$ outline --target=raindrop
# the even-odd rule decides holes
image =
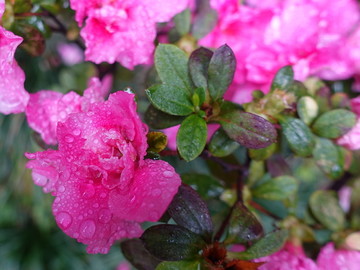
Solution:
[[[66,137],[65,135],[65,140],[67,143],[71,143],[75,140],[74,139],[72,136],[68,135]]]
[[[44,176],[35,172],[33,172],[32,175],[33,179],[35,184],[39,186],[44,186],[46,185],[48,181],[47,177]]]
[[[87,184],[82,186],[82,190],[81,195],[82,193],[82,197],[86,198],[90,198],[94,196],[95,194],[95,189],[93,185]]]
[[[70,226],[72,222],[72,218],[69,213],[65,212],[60,212],[60,213],[56,215],[56,220],[60,227],[64,230],[66,230]]]
[[[164,171],[163,174],[165,177],[172,177],[174,174],[174,172],[170,171]]]
[[[103,223],[104,224],[108,223],[109,221],[110,223],[111,218],[111,214],[110,210],[109,210],[105,208],[103,209],[101,209],[99,213],[99,222]]]
[[[159,189],[155,189],[152,191],[152,195],[155,197],[159,196],[161,194],[161,190]]]
[[[64,186],[60,186],[58,190],[60,193],[64,192],[65,191],[65,187]]]
[[[87,238],[92,238],[94,235],[96,230],[96,226],[94,221],[92,220],[85,220],[85,221],[81,223],[80,228],[80,233],[82,237]]]
[[[79,136],[81,134],[81,130],[79,129],[75,129],[73,132],[73,133],[75,136]]]

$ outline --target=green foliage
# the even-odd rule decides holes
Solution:
[[[216,131],[212,137],[208,147],[212,155],[218,157],[224,157],[229,155],[235,151],[239,146],[239,144],[235,141],[229,138],[229,137],[226,133],[222,128],[221,128]]]
[[[286,66],[282,68],[277,72],[275,77],[272,82],[271,89],[272,91],[276,89],[285,90],[286,90],[291,87],[292,84],[294,80],[294,72],[291,66]]]
[[[284,200],[292,197],[297,192],[298,188],[298,181],[293,177],[283,175],[285,176],[279,176],[268,181],[258,186],[252,190],[253,196],[269,200]]]

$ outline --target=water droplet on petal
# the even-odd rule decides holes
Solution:
[[[39,174],[35,172],[33,172],[32,175],[33,179],[35,184],[39,186],[45,186],[47,184],[48,180],[48,178],[46,176]]]
[[[56,215],[56,220],[58,224],[61,229],[66,230],[70,226],[72,222],[72,218],[69,213],[65,212],[61,212]]]
[[[159,189],[155,189],[152,191],[152,195],[155,197],[159,196],[161,194],[161,190]]]
[[[74,129],[73,133],[75,136],[79,136],[81,134],[81,130],[79,129]]]
[[[110,210],[109,210],[105,208],[103,209],[101,209],[99,213],[99,222],[103,223],[104,224],[108,223],[109,221],[110,223],[111,218],[111,214]]]
[[[86,198],[90,198],[94,196],[95,194],[95,189],[93,185],[89,184],[86,184],[81,186],[81,191],[82,197]]]
[[[174,174],[174,172],[170,171],[164,171],[163,174],[165,177],[169,177],[168,178],[173,176]]]
[[[59,192],[61,193],[65,191],[65,187],[64,186],[60,186],[58,189]]]
[[[93,204],[94,209],[95,208],[98,208],[100,206],[98,205],[100,204],[97,203]]]
[[[96,230],[96,226],[94,221],[92,220],[85,220],[85,221],[81,223],[80,228],[80,233],[82,237],[87,238],[92,238],[94,235]]]
[[[66,137],[65,135],[65,140],[67,143],[71,143],[75,140],[74,139],[72,136],[68,135]]]

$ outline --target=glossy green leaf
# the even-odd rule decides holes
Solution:
[[[236,60],[235,56],[233,52],[229,46],[225,44],[217,49],[214,53],[210,61],[208,71],[208,87],[210,95],[213,99],[213,100],[217,100],[223,97],[224,94],[228,88],[231,83],[233,79],[236,68]]]
[[[182,13],[177,14],[174,18],[175,27],[178,33],[182,36],[188,33],[190,29],[191,23],[191,11],[188,9],[186,9],[181,12]]]
[[[182,182],[189,185],[193,188],[200,194],[202,198],[206,199],[218,197],[224,190],[222,184],[220,184],[219,180],[218,180],[213,177],[209,175],[190,173],[186,174],[182,174],[181,176]]]
[[[218,15],[216,11],[211,8],[209,0],[197,0],[197,12],[195,16],[193,25],[191,33],[196,39],[200,39],[210,33],[211,31],[215,26],[217,22]]]
[[[306,157],[311,155],[315,142],[314,137],[309,128],[302,120],[291,117],[281,117],[280,121],[283,133],[288,141],[290,147],[297,155]]]
[[[162,82],[170,86],[174,86],[178,89],[182,90],[190,96],[192,92],[192,84],[188,72],[188,58],[184,51],[183,51],[174,45],[168,44],[159,44],[156,49],[155,54],[155,66],[159,76]]]
[[[309,202],[310,208],[313,214],[317,220],[327,228],[333,231],[340,231],[344,228],[345,224],[345,214],[339,204],[336,194],[332,191],[318,190],[311,195]]]
[[[313,129],[316,134],[322,137],[334,139],[340,137],[346,133],[355,125],[356,121],[356,116],[353,112],[343,109],[338,109],[326,112],[319,117],[315,122],[313,126]]]
[[[294,81],[294,72],[291,66],[284,66],[276,73],[275,77],[272,82],[271,89],[272,91],[276,89],[285,90],[286,90],[289,88],[290,88]]]
[[[224,157],[229,155],[236,150],[239,146],[239,144],[235,141],[229,138],[229,137],[226,133],[222,128],[221,128],[216,131],[212,137],[208,146],[209,150],[213,156],[220,157]]]
[[[158,109],[162,111],[172,115],[183,116],[188,115],[194,111],[194,107],[191,101],[190,97],[186,91],[173,85],[162,84],[160,85],[155,85],[146,90],[146,93],[152,104]]]
[[[263,118],[257,115],[250,113],[243,112],[238,110],[235,110],[222,115],[216,118],[216,121],[220,122],[221,126],[230,138],[237,142],[246,147],[255,149],[262,148],[266,147],[275,142],[277,138],[277,133],[274,127],[270,122]]]
[[[283,175],[285,176],[279,176],[268,181],[258,186],[252,190],[253,196],[260,198],[271,200],[284,200],[293,196],[297,192],[298,188],[298,181],[293,177]]]
[[[190,74],[193,82],[196,87],[202,87],[203,89],[207,89],[208,83],[207,84],[208,74],[208,69],[211,58],[213,56],[213,52],[210,50],[203,47],[201,47],[192,52],[190,56],[188,64]]]
[[[144,115],[145,122],[152,128],[157,129],[163,129],[178,125],[186,118],[181,116],[176,116],[165,113],[157,109],[152,105],[150,104]]]
[[[182,270],[186,269],[187,270],[198,270],[199,268],[199,262],[197,261],[178,261],[172,262],[168,261],[164,261],[157,266],[156,270]]]
[[[159,259],[169,261],[174,261],[191,259],[197,256],[199,251],[204,247],[205,243],[200,235],[194,233],[187,229],[177,225],[163,224],[161,225],[156,225],[149,228],[145,231],[141,237],[141,239],[144,243],[146,249],[154,256]]]
[[[263,236],[263,228],[261,224],[252,212],[239,201],[235,206],[232,212],[229,223],[228,234],[225,241],[227,244],[234,243],[246,243],[249,241],[253,241]]]
[[[309,96],[305,96],[300,98],[297,104],[297,111],[299,115],[299,116],[305,124],[310,125],[315,118],[317,117],[318,113],[319,110],[318,105],[314,99]]]
[[[339,178],[343,174],[342,159],[339,151],[337,147],[333,142],[327,139],[323,138],[317,138],[315,146],[313,153],[314,159],[317,164],[330,178],[334,179]]]
[[[282,248],[285,242],[288,237],[288,230],[278,230],[273,232],[269,233],[259,240],[247,250],[243,252],[237,253],[228,253],[231,257],[240,259],[245,260],[251,260],[257,258],[264,257],[274,253]]]
[[[197,234],[202,235],[207,242],[210,242],[213,230],[213,225],[209,211],[206,204],[200,197],[197,192],[187,185],[180,185],[178,192],[174,197],[170,205],[169,204],[168,212],[175,222],[179,225]]]
[[[183,121],[180,127],[176,138],[178,150],[182,158],[183,158],[187,161],[191,161],[200,155],[204,148],[206,144],[207,134],[207,126],[205,120],[197,115],[192,114]]]
[[[193,105],[196,107],[200,107],[203,103],[205,100],[206,96],[206,92],[205,92],[204,88],[200,87],[198,88],[196,88],[193,96]],[[194,102],[194,98],[196,95],[196,98],[197,102]]]
[[[130,239],[123,241],[121,244],[121,248],[122,252],[125,257],[136,269],[143,270],[153,270],[161,261],[156,258],[153,256],[145,249],[144,244],[140,239]]]

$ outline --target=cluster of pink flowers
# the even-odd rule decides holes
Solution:
[[[143,233],[139,223],[146,221],[157,221],[164,213],[176,192],[181,182],[180,177],[168,163],[160,160],[144,160],[147,147],[147,128],[141,121],[136,112],[136,107],[133,94],[119,91],[111,95],[107,101],[90,103],[87,110],[69,114],[65,121],[58,123],[57,127],[58,149],[25,154],[30,160],[26,167],[31,168],[34,181],[37,185],[43,186],[45,192],[51,192],[56,198],[53,204],[53,212],[59,226],[65,233],[83,243],[88,245],[87,252],[92,253],[107,253],[113,241],[123,238],[139,237]]]
[[[85,26],[81,31],[81,35],[85,41],[86,47],[85,55],[87,60],[97,63],[106,62],[110,63],[119,62],[124,66],[130,69],[139,64],[152,64],[152,54],[154,50],[154,42],[156,35],[156,22],[168,22],[173,16],[185,9],[188,5],[189,0],[178,0],[174,1],[160,0],[116,0],[112,1],[108,0],[70,0],[71,8],[76,11],[76,19],[80,27],[85,21]]]
[[[341,269],[354,270],[358,270],[360,263],[360,252],[358,251],[342,249],[335,249],[334,244],[330,243],[326,244],[321,250],[317,258],[316,262],[306,256],[302,248],[289,243],[287,243],[283,249],[267,257],[256,259],[257,262],[263,261],[267,262],[258,269],[261,270],[290,270],[288,269],[297,270],[337,270]]]
[[[266,92],[273,77],[278,69],[286,65],[293,65],[296,79],[303,80],[309,76],[315,75],[328,80],[346,79],[359,73],[360,46],[359,41],[360,29],[359,25],[360,19],[359,4],[354,0],[339,0],[335,1],[317,0],[269,0],[265,1],[253,0],[248,1],[244,4],[236,0],[211,0],[211,6],[219,12],[219,19],[217,25],[213,31],[200,41],[200,45],[217,48],[226,42],[233,49],[237,59],[237,68],[233,85],[227,94],[227,98],[239,103],[251,101],[251,92],[255,89],[260,89]]]

